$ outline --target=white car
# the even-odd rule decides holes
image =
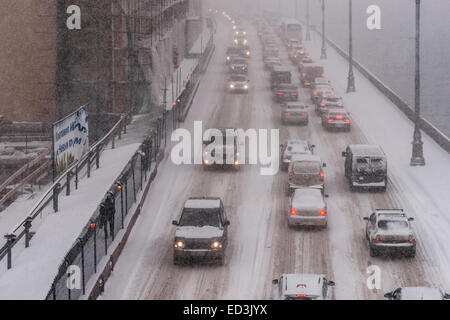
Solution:
[[[272,283],[278,286],[277,295],[278,299],[283,300],[332,300],[332,292],[331,287],[335,285],[335,283],[326,279],[324,275],[310,274],[284,274],[278,279],[274,279]]]
[[[281,162],[280,160],[282,170],[287,170],[291,161],[292,156],[297,155],[312,155],[315,145],[310,144],[308,141],[302,140],[288,140],[286,144],[281,144],[280,146]]]
[[[327,226],[327,206],[324,198],[328,196],[323,194],[320,189],[312,188],[300,188],[295,190],[293,196],[290,200],[290,209],[288,215],[288,225],[291,226],[305,225],[310,226],[320,226],[324,228]]]
[[[228,89],[230,93],[248,93],[249,87],[249,81],[245,75],[237,74],[232,74],[230,77],[228,85]]]
[[[389,300],[446,300],[450,299],[450,294],[443,292],[440,288],[420,287],[405,287],[401,288],[398,288],[392,291],[385,294],[384,297]]]
[[[369,242],[370,254],[372,257],[376,256],[381,252],[390,253],[394,251],[399,251],[403,253],[408,257],[414,257],[416,253],[416,241],[410,222],[414,220],[412,217],[408,217],[402,209],[378,209],[368,217],[363,218],[367,221],[366,228],[366,238]]]

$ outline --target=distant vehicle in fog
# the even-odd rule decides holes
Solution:
[[[282,84],[291,84],[292,80],[292,77],[291,72],[288,68],[284,67],[275,67],[271,73],[270,76],[271,85],[271,89],[273,90],[278,87]]]
[[[231,74],[228,85],[228,91],[231,93],[248,93],[249,87],[249,81],[246,75],[236,74]]]
[[[284,83],[282,83],[278,85],[278,86],[274,88],[274,98],[276,102],[297,101],[298,101],[298,88],[296,85]]]
[[[309,119],[308,106],[301,102],[289,102],[281,105],[281,120],[283,124],[290,123],[295,123],[308,124]]]
[[[326,164],[322,162],[320,157],[315,155],[294,155],[291,159],[288,169],[288,174],[289,174],[286,192],[289,196],[293,194],[294,190],[298,188],[315,188],[320,189],[323,193],[324,187],[324,173],[323,168],[326,167]]]
[[[346,131],[351,131],[351,121],[349,113],[343,109],[326,109],[322,115],[322,125],[326,130],[335,129],[342,129]]]
[[[288,140],[286,144],[281,144],[280,147],[281,160],[280,163],[281,169],[285,171],[288,169],[290,163],[293,156],[300,155],[312,155],[315,145],[311,144],[309,141],[296,139],[297,140]]]
[[[318,77],[325,77],[324,68],[321,66],[313,65],[311,66],[303,66],[301,69],[301,82],[304,87],[310,87],[314,80]]]
[[[313,188],[296,188],[290,201],[290,208],[287,216],[288,226],[319,226],[325,228],[327,227],[327,206],[325,200],[325,196],[319,189]]]

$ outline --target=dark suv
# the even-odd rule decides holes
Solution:
[[[270,76],[271,84],[271,88],[272,90],[278,87],[282,84],[291,84],[291,79],[292,77],[291,72],[288,68],[282,67],[274,67],[273,71],[272,71]]]
[[[192,258],[205,258],[209,260],[217,261],[220,265],[224,265],[225,251],[227,244],[227,230],[230,223],[226,215],[222,200],[217,197],[191,197],[186,201],[182,211],[179,221],[174,220],[173,224],[177,226],[175,234],[174,245],[174,264],[178,264]]]
[[[325,77],[324,70],[325,69],[321,66],[312,65],[310,66],[306,66],[302,68],[301,75],[301,82],[304,87],[310,87],[316,78],[321,77]]]

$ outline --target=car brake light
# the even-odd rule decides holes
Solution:
[[[306,297],[306,294],[298,294],[297,297],[304,298]]]
[[[296,96],[298,94],[296,92],[292,92],[291,94],[292,96]]]
[[[302,77],[306,77],[306,73],[302,73]]]
[[[291,115],[288,111],[287,113],[286,111],[285,116],[290,116]]]
[[[342,119],[343,117],[343,116],[339,114],[340,115],[336,115],[336,119]]]
[[[325,75],[324,72],[323,74],[322,72],[321,77],[323,77],[324,79]]]
[[[377,242],[381,242],[381,239],[378,237],[376,237],[375,241]]]
[[[316,96],[318,94],[317,91],[314,91],[313,94],[314,95]]]
[[[331,119],[330,117],[328,120],[328,123],[332,123],[333,121],[332,117]]]
[[[301,113],[301,116],[306,117],[307,115],[307,113]]]
[[[345,121],[346,123],[350,123],[350,119],[348,118],[346,118]]]
[[[325,107],[325,103],[324,105],[322,102],[321,107]]]
[[[281,95],[283,95],[283,92],[277,92],[276,94],[280,96]]]
[[[341,107],[343,106],[342,103],[339,103],[338,106]]]
[[[410,235],[408,240],[410,243],[414,242],[414,237],[411,235]]]
[[[321,210],[319,214],[322,216],[325,216],[326,215],[326,211],[325,210]]]
[[[289,176],[292,177],[293,175],[293,173],[291,172],[289,172]]]
[[[291,215],[296,215],[296,210],[295,209],[291,209],[290,212]]]

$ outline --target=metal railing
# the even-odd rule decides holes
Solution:
[[[141,146],[128,163],[113,184],[106,193],[103,199],[71,248],[66,255],[62,262],[46,297],[47,300],[72,300],[77,299],[82,295],[86,295],[87,287],[90,278],[97,273],[102,277],[99,267],[100,261],[112,252],[111,245],[120,231],[127,227],[126,220],[132,211],[134,205],[139,201],[140,194],[156,171],[152,171],[152,164],[156,162],[161,150],[163,152],[167,145],[167,140],[172,132],[178,127],[180,107],[176,107],[169,110],[165,110],[161,117],[155,120],[152,126],[152,133],[144,141]],[[107,199],[113,199],[114,209],[112,214],[106,215],[102,210],[106,205]],[[213,44],[211,40],[205,54],[199,62],[198,70],[200,70],[211,52]],[[192,86],[184,92],[183,101],[191,101],[195,92]],[[79,286],[71,286],[74,275],[74,270],[80,270]],[[112,270],[114,263],[111,255],[106,262]],[[107,279],[102,279],[103,286]],[[196,81],[200,79],[197,74]]]
[[[74,189],[78,189],[79,178],[84,174],[81,170],[86,169],[85,175],[90,178],[91,168],[95,163],[96,168],[99,168],[100,158],[101,153],[106,146],[110,143],[114,149],[116,136],[120,139],[123,131],[126,134],[126,126],[129,119],[129,115],[122,115],[120,119],[108,133],[100,140],[90,147],[89,151],[78,160],[73,163],[60,175],[57,178],[52,185],[41,197],[22,220],[13,227],[5,236],[6,242],[0,249],[0,261],[7,255],[7,267],[9,270],[12,266],[12,249],[25,235],[25,248],[28,248],[32,235],[31,229],[33,220],[52,202],[54,211],[58,213],[58,200],[61,190],[66,189],[66,195],[69,196],[71,192],[71,181],[74,176]]]

